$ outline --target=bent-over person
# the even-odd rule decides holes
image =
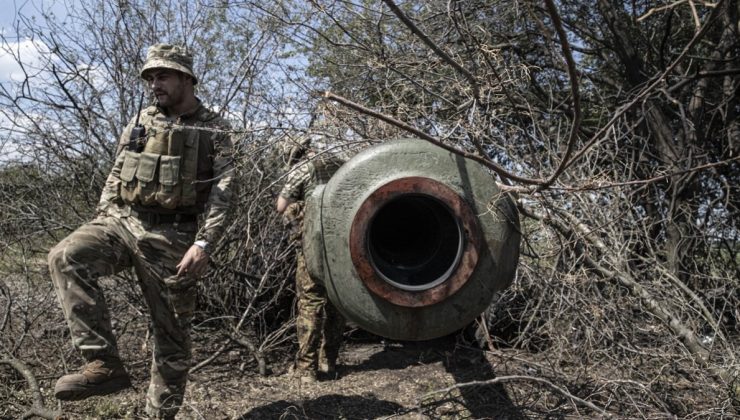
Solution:
[[[333,304],[328,300],[325,287],[320,280],[311,277],[307,269],[301,242],[303,231],[303,209],[305,200],[313,191],[317,185],[326,184],[343,162],[336,157],[326,154],[316,154],[310,143],[310,137],[305,137],[298,141],[287,141],[284,153],[287,155],[288,166],[294,165],[277,199],[276,211],[283,214],[284,223],[291,227],[291,240],[295,242],[297,250],[296,261],[296,275],[297,308],[296,331],[299,346],[292,372],[304,382],[314,382],[318,371],[322,371],[332,380],[336,375],[336,363],[341,345],[345,321]]]

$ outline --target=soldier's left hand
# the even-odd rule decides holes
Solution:
[[[201,276],[205,271],[207,267],[209,259],[209,255],[200,247],[196,245],[192,245],[185,254],[180,262],[176,267],[178,270],[177,275],[180,276],[184,275]]]

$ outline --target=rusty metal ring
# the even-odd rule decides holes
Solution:
[[[438,181],[424,177],[407,177],[394,180],[383,185],[371,193],[363,202],[354,217],[350,232],[349,245],[352,262],[359,277],[365,286],[374,294],[396,305],[407,307],[422,307],[432,305],[443,301],[455,293],[466,283],[473,273],[477,265],[482,239],[482,235],[478,221],[466,200],[449,187]],[[406,290],[394,284],[381,274],[373,263],[368,237],[370,227],[377,213],[390,202],[406,195],[415,195],[431,197],[444,204],[456,220],[462,237],[461,251],[452,268],[443,278],[423,290]]]

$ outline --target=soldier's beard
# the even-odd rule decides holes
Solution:
[[[158,106],[169,111],[183,103],[184,100],[183,87],[182,81],[178,81],[178,83],[174,84],[168,88],[161,88],[154,91]]]
[[[170,108],[179,104],[181,100],[182,95],[173,95],[171,92],[162,91],[155,93],[158,103],[160,107],[165,108]]]

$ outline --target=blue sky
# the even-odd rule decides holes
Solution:
[[[29,40],[18,36],[15,28],[24,16],[31,21],[35,16],[40,23],[40,15],[42,11],[53,12],[58,18],[63,18],[66,14],[67,5],[75,3],[79,0],[0,0],[0,33],[6,39],[0,50],[0,83],[10,80],[18,75],[19,68],[12,57],[7,54],[4,48],[10,48],[20,54],[23,60],[32,63],[36,61],[38,47],[43,49],[43,46],[35,45]]]
[[[0,0],[0,31],[12,30],[15,22],[19,16],[24,16],[30,18],[34,16],[39,16],[41,11],[51,11],[56,15],[62,17],[66,14],[67,5],[72,4],[78,4],[80,0]]]
[[[63,18],[66,14],[67,4],[74,4],[80,0],[0,0],[0,38],[0,85],[14,79],[18,80],[23,75],[14,57],[9,54],[8,50],[21,57],[23,62],[33,65],[39,62],[39,50],[43,51],[46,49],[44,45],[33,42],[29,39],[19,36],[16,29],[25,17],[31,25],[35,16],[38,24],[43,21],[40,17],[42,11],[51,11],[58,17]],[[0,165],[4,162],[16,161],[23,158],[18,152],[17,146],[3,133],[0,139]],[[4,115],[0,115],[0,129],[6,125]]]

